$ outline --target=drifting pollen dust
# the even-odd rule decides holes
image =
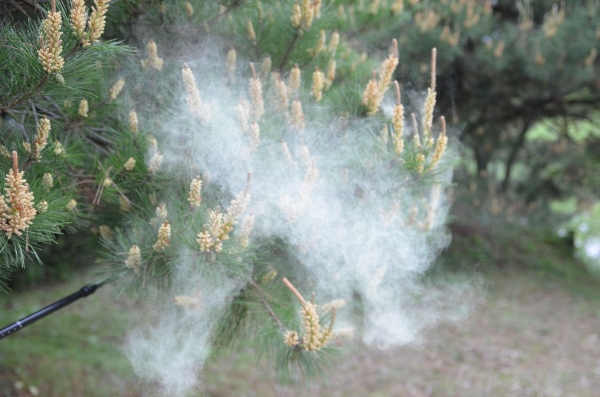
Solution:
[[[314,352],[337,335],[352,335],[356,329],[366,344],[382,347],[402,345],[419,339],[423,329],[443,319],[455,319],[465,315],[472,286],[467,283],[430,285],[422,277],[451,238],[444,227],[449,204],[444,191],[453,176],[447,160],[456,156],[448,139],[444,122],[432,122],[435,85],[430,86],[423,114],[424,128],[422,145],[416,115],[412,127],[405,123],[399,88],[388,90],[399,58],[396,41],[380,72],[365,77],[366,90],[354,94],[363,101],[368,115],[375,115],[390,99],[395,105],[389,121],[392,138],[389,152],[382,151],[382,143],[370,133],[376,123],[368,118],[348,122],[327,107],[327,96],[335,82],[335,61],[327,76],[320,68],[302,75],[298,64],[282,72],[262,73],[228,45],[222,45],[221,57],[192,47],[180,52],[180,59],[169,60],[165,54],[165,67],[150,75],[138,63],[128,71],[132,81],[143,78],[179,82],[174,102],[155,120],[144,118],[144,125],[154,125],[148,158],[152,179],[164,174],[182,176],[182,193],[162,196],[164,215],[153,219],[153,255],[169,250],[180,229],[171,208],[184,207],[192,215],[206,212],[189,248],[180,251],[172,269],[172,297],[156,301],[152,322],[140,325],[130,333],[126,349],[137,376],[149,384],[160,383],[161,389],[148,395],[184,396],[199,387],[200,373],[209,354],[216,323],[245,283],[210,264],[234,237],[239,238],[239,250],[252,249],[252,239],[284,241],[295,261],[303,267],[304,281],[323,300],[356,305],[355,296],[360,294],[363,316],[353,316],[348,308],[335,315],[340,328],[318,323],[317,304],[303,302],[302,315],[311,319],[309,326],[281,334],[280,343]],[[139,96],[131,107],[146,115],[153,115],[153,105]],[[128,270],[143,277],[136,249],[126,261]],[[289,265],[273,262],[269,275],[286,278]],[[204,193],[217,190],[217,204],[205,210]],[[400,155],[422,165],[417,171],[407,169]],[[208,259],[200,267],[193,257],[199,253]],[[126,171],[136,167],[135,158],[123,163]],[[428,183],[410,183],[419,177],[429,177]],[[299,18],[299,26],[310,26],[309,20]],[[252,173],[252,184],[244,182],[247,174]],[[280,124],[272,125],[275,115]],[[328,60],[321,69],[328,70]],[[266,282],[281,282],[271,278]]]

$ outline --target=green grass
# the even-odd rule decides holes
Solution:
[[[140,396],[137,381],[127,358],[121,349],[129,328],[139,321],[145,312],[131,299],[115,299],[113,287],[108,286],[81,300],[0,341],[0,397],[29,396],[17,393],[14,386],[17,381],[23,382],[25,389],[33,385],[40,391],[39,396]],[[577,317],[574,321],[591,318],[600,296],[597,279],[592,276],[583,263],[574,257],[572,242],[541,230],[508,225],[501,230],[491,230],[478,226],[454,223],[451,227],[454,236],[452,245],[441,254],[440,262],[430,274],[434,278],[439,271],[443,277],[450,273],[469,276],[474,273],[482,275],[487,286],[487,307],[493,315],[484,319],[490,330],[486,338],[496,338],[495,329],[502,330],[507,343],[518,343],[520,333],[530,332],[527,321],[517,310],[525,303],[554,296],[563,303],[540,304],[530,311],[532,316],[538,315],[534,310],[563,310]],[[206,396],[228,396],[251,395],[275,396],[276,378],[270,363],[256,361],[256,351],[241,346],[235,350],[223,349],[215,353],[206,364],[202,378]],[[4,326],[78,290],[86,284],[97,280],[93,277],[76,274],[67,282],[0,295],[0,325]],[[385,386],[370,378],[357,375],[353,386],[343,386],[347,396],[377,396],[383,389],[395,396],[407,387],[390,378]],[[419,368],[415,363],[413,370],[423,374],[424,378],[414,378],[414,382],[424,382],[428,376],[437,379],[436,390],[454,396],[452,391],[460,388],[454,376],[438,377],[427,367]],[[357,374],[364,371],[377,371],[375,367],[387,368],[387,355],[372,364],[374,368],[361,367],[360,361],[351,365],[348,358],[335,365],[349,365]],[[322,395],[302,385],[280,385],[295,396]],[[326,378],[315,382],[316,388],[335,390],[343,385],[333,383],[328,387]],[[424,352],[420,358],[425,366],[435,366],[438,361],[425,359],[436,350]],[[541,335],[554,334],[556,325],[548,324],[536,331]],[[533,358],[548,353],[546,345],[527,353]],[[363,346],[351,344],[352,356],[367,354]],[[448,353],[444,359],[459,366],[462,358]],[[494,380],[501,391],[506,383],[498,373]],[[503,323],[519,325],[519,331],[501,327]],[[331,374],[336,379],[344,376],[334,369]],[[538,317],[546,316],[543,311]]]
[[[598,291],[599,277],[587,267],[584,262],[576,257],[573,241],[559,236],[547,229],[507,224],[495,229],[488,228],[475,224],[456,222],[450,225],[453,236],[452,244],[440,255],[438,263],[433,272],[455,271],[480,272],[487,276],[509,272],[522,272],[533,273],[545,282],[560,283],[572,293],[600,300],[600,291]]]
[[[129,362],[120,350],[128,321],[123,310],[113,310],[119,305],[110,294],[110,290],[100,290],[96,293],[52,314],[15,334],[0,340],[0,396],[13,396],[15,381],[22,381],[26,389],[30,386],[36,386],[42,396],[103,396],[124,395],[124,388],[130,388],[133,375]],[[67,283],[26,292],[2,294],[0,298],[0,325],[5,326],[47,305],[72,293],[93,280],[76,275]]]

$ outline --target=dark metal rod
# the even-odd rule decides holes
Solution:
[[[51,304],[36,312],[13,323],[1,329],[0,330],[0,339],[13,334],[26,326],[35,322],[83,297],[87,297],[96,291],[101,286],[105,283],[105,281],[85,286],[78,291],[62,299]]]

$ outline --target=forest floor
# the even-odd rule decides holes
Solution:
[[[252,348],[221,352],[207,363],[202,377],[203,395],[209,397],[391,396],[440,396],[444,397],[517,396],[600,396],[600,281],[580,280],[576,283],[538,270],[502,267],[482,272],[481,298],[467,318],[454,323],[443,323],[423,333],[420,343],[403,347],[383,350],[367,347],[356,341],[346,344],[341,357],[322,379],[306,384],[278,384],[273,370],[264,360],[257,363]],[[132,320],[139,319],[139,305],[127,299],[116,300],[110,288],[103,288],[94,295],[76,303],[7,338],[0,341],[0,397],[52,396],[71,397],[141,396],[141,392],[130,365],[121,348]],[[94,279],[81,275],[67,282],[28,291],[0,295],[0,325],[5,325],[73,292]]]

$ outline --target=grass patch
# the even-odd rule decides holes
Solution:
[[[0,340],[0,396],[16,396],[15,382],[22,381],[25,390],[32,386],[37,387],[41,396],[82,396],[99,397],[127,395],[132,386],[133,373],[128,361],[120,349],[128,322],[124,311],[119,310],[109,288],[105,288],[88,297],[79,300],[15,334]],[[66,283],[19,293],[10,292],[0,296],[0,325],[5,326],[47,305],[76,291],[93,280],[88,277],[76,276]]]
[[[518,272],[534,272],[542,280],[563,283],[570,292],[578,295],[582,294],[590,298],[600,299],[599,279],[583,262],[575,256],[575,249],[572,238],[567,237],[563,238],[547,230],[524,226],[504,224],[501,228],[492,229],[476,224],[454,222],[449,226],[452,232],[452,243],[440,256],[438,263],[434,268],[433,272],[458,271],[490,273]]]

